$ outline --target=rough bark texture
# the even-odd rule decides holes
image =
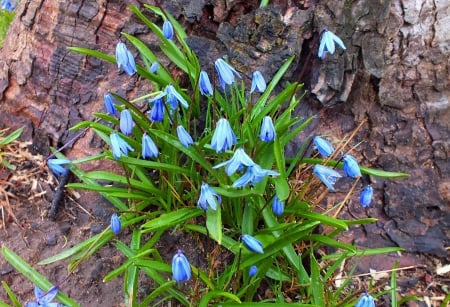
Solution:
[[[368,177],[376,189],[376,201],[367,214],[380,217],[380,223],[365,229],[370,242],[373,233],[386,233],[389,239],[408,250],[446,256],[445,246],[449,246],[450,200],[450,105],[449,101],[450,9],[448,0],[407,0],[305,1],[277,1],[278,7],[257,9],[257,1],[218,1],[161,1],[163,6],[185,23],[192,35],[190,43],[198,52],[204,65],[210,70],[213,59],[226,53],[237,69],[249,74],[254,69],[260,69],[268,80],[284,60],[292,54],[301,55],[287,77],[305,82],[311,93],[299,113],[306,114],[320,111],[321,117],[314,126],[321,133],[331,133],[337,138],[350,131],[362,120],[368,120],[354,142],[364,141],[354,152],[363,164],[388,170],[408,172],[411,177],[391,182]],[[93,111],[101,110],[103,93],[110,89],[130,97],[150,90],[138,77],[119,76],[114,65],[67,51],[66,46],[80,46],[95,49],[112,54],[121,31],[137,34],[146,39],[146,29],[131,14],[122,1],[38,1],[22,0],[18,8],[17,15],[0,55],[0,76],[1,122],[3,126],[28,126],[25,138],[33,137],[36,148],[45,134],[55,147],[70,139],[69,127],[83,119],[90,118]],[[345,52],[339,50],[322,61],[315,56],[320,33],[325,26],[343,39],[347,47]],[[90,137],[76,144],[74,152],[89,153],[93,145]],[[158,46],[148,38],[151,49],[158,50]],[[132,4],[141,5],[136,1],[127,1]]]

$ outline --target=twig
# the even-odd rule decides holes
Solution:
[[[48,216],[51,220],[55,220],[57,211],[59,204],[64,196],[65,189],[65,185],[69,182],[70,173],[66,173],[68,174],[63,174],[60,178],[60,180],[53,199],[51,205],[48,215]]]

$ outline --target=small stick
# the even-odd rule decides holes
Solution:
[[[65,190],[65,186],[68,182],[69,180],[70,174],[69,172],[66,174],[64,174],[60,176],[60,180],[53,199],[51,205],[48,215],[49,218],[54,221],[56,217],[57,210],[62,199],[63,199]]]

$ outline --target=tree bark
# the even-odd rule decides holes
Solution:
[[[367,179],[375,186],[377,198],[368,215],[380,217],[379,225],[366,227],[368,236],[377,226],[394,242],[410,251],[418,251],[443,256],[447,254],[445,247],[449,246],[450,196],[450,105],[449,101],[450,9],[448,1],[436,0],[275,1],[277,7],[257,9],[258,1],[175,1],[161,1],[163,6],[185,23],[191,35],[190,43],[200,56],[202,64],[211,66],[214,57],[226,53],[238,70],[248,74],[259,68],[268,80],[285,59],[293,54],[300,55],[288,75],[290,79],[304,81],[310,93],[298,113],[305,115],[320,111],[321,117],[313,126],[317,133],[330,133],[337,139],[347,133],[363,120],[368,120],[353,143],[364,142],[353,151],[363,164],[388,170],[410,173],[409,179],[389,181],[373,178]],[[64,1],[22,0],[0,55],[0,76],[1,122],[3,126],[28,126],[25,137],[41,140],[44,131],[54,146],[64,144],[73,135],[67,130],[81,120],[91,118],[92,112],[102,110],[104,93],[110,89],[130,98],[151,89],[137,77],[119,76],[114,65],[68,51],[67,46],[81,46],[112,54],[122,31],[145,37],[153,49],[158,49],[142,25],[131,13],[123,2],[102,0]],[[344,40],[347,51],[338,50],[323,61],[315,57],[320,34],[325,27],[334,32]],[[86,139],[74,147],[74,152],[89,153],[92,142]],[[128,1],[128,4],[140,5],[139,1]]]

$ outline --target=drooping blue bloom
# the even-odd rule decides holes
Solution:
[[[226,85],[232,85],[235,81],[235,76],[239,78],[241,78],[241,76],[235,69],[222,59],[217,59],[215,62],[215,68],[217,72],[221,86],[224,90]]]
[[[25,307],[39,307],[39,306],[52,307],[63,306],[59,303],[53,302],[51,302],[56,296],[59,290],[60,289],[56,286],[51,287],[47,292],[42,291],[38,286],[34,286],[34,292],[36,300],[36,301],[26,303]]]
[[[252,236],[247,234],[243,234],[242,237],[242,241],[245,247],[249,250],[256,253],[263,254],[264,254],[262,243],[258,240]]]
[[[366,293],[362,295],[356,304],[355,307],[375,307],[375,305],[374,298],[370,295],[367,293]]]
[[[132,133],[132,129],[134,125],[134,124],[131,113],[128,109],[126,109],[122,111],[120,115],[120,129],[122,133],[126,135],[130,135]]]
[[[273,213],[277,216],[281,216],[284,212],[284,202],[279,200],[278,196],[276,194],[272,202],[272,209]]]
[[[335,181],[336,182],[337,178],[342,177],[338,172],[332,169],[322,165],[316,164],[313,169],[313,173],[326,185],[329,190],[334,191],[335,191],[334,186]]]
[[[273,124],[272,119],[270,116],[265,116],[262,121],[260,135],[260,139],[265,142],[271,142],[275,139],[276,135],[276,133],[275,128]]]
[[[117,111],[115,107],[115,100],[113,96],[109,93],[105,93],[104,96],[104,102],[105,108],[108,114],[114,116],[117,114]]]
[[[219,194],[211,188],[208,184],[203,182],[201,188],[200,195],[197,203],[198,207],[206,211],[208,204],[211,209],[216,210],[218,205],[220,205],[222,200]]]
[[[149,135],[147,133],[144,133],[143,137],[142,135],[142,156],[144,159],[151,158],[155,158],[157,157],[159,153],[158,149],[156,145]]]
[[[199,81],[199,88],[202,95],[209,96],[213,95],[213,89],[208,75],[206,71],[202,71],[200,72]]]
[[[179,108],[178,107],[178,102],[180,102],[182,106],[186,109],[189,107],[188,102],[184,99],[182,95],[177,92],[173,85],[170,84],[165,87],[166,98],[166,102],[170,104],[172,110]]]
[[[166,19],[163,24],[163,34],[166,39],[172,39],[174,35],[174,31],[172,23],[167,19]]]
[[[315,147],[318,151],[321,156],[325,158],[330,156],[334,151],[334,149],[331,143],[331,142],[328,141],[318,136],[316,136],[315,138],[314,136],[313,142]]]
[[[345,155],[343,158],[344,163],[343,164],[343,170],[346,175],[346,176],[354,178],[361,176],[361,173],[357,160],[353,157],[349,155]]]
[[[264,177],[269,176],[279,176],[279,173],[271,170],[262,169],[258,164],[255,164],[248,167],[245,173],[232,184],[232,187],[238,188],[242,188],[248,186],[249,184],[252,185],[252,186],[261,181]]]
[[[180,142],[183,146],[188,147],[193,144],[194,144],[194,142],[191,136],[182,125],[179,125],[177,128],[177,135]]]
[[[153,105],[150,111],[147,112],[149,115],[150,120],[154,122],[162,122],[164,119],[164,103],[162,99],[160,98],[152,101]]]
[[[137,71],[134,58],[130,51],[128,50],[126,46],[123,42],[119,41],[119,42],[116,47],[116,60],[119,70],[123,70],[126,74],[130,76],[134,74]]]
[[[225,118],[221,118],[217,123],[216,128],[211,141],[211,147],[218,153],[228,150],[237,142],[236,137],[229,123]]]
[[[318,53],[318,57],[322,58],[323,60],[326,56],[327,51],[328,52],[332,55],[335,51],[335,44],[336,44],[344,50],[346,50],[346,48],[342,40],[332,32],[327,30],[323,30],[322,35],[320,43]]]
[[[124,140],[120,137],[118,133],[114,132],[110,134],[110,140],[114,159],[116,160],[120,158],[123,155],[127,156],[129,151],[134,151],[134,149]]]
[[[16,1],[6,0],[2,0],[1,3],[1,9],[4,10],[10,11],[14,11],[16,5]]]
[[[115,213],[113,213],[111,217],[110,225],[112,232],[116,235],[118,235],[120,233],[121,229],[121,221],[119,216]]]
[[[70,169],[68,169],[71,163],[72,162],[68,159],[58,158],[54,159],[49,159],[47,162],[48,167],[50,168],[55,175],[59,177],[60,176],[64,174],[68,174],[69,170]]]
[[[225,169],[228,176],[232,176],[236,171],[240,170],[243,166],[247,166],[248,167],[254,165],[255,165],[255,163],[245,152],[243,148],[238,148],[231,159],[221,163],[220,163],[212,168],[219,168],[223,166],[227,166],[226,167]]]
[[[151,64],[150,71],[150,72],[156,74],[159,67],[159,62],[154,62]]]
[[[256,275],[258,271],[258,269],[256,265],[252,265],[249,270],[249,273],[248,274],[250,278]]]
[[[189,262],[186,257],[182,252],[181,250],[178,250],[176,254],[174,256],[172,262],[172,267],[173,279],[177,282],[181,282],[189,280],[191,276],[191,270]]]
[[[373,195],[373,189],[371,185],[366,185],[368,186],[364,187],[360,194],[360,203],[363,207],[367,207],[370,205]]]
[[[266,90],[266,82],[261,72],[259,71],[254,71],[253,74],[251,88],[250,93],[253,93],[255,89],[259,92],[262,93]]]

